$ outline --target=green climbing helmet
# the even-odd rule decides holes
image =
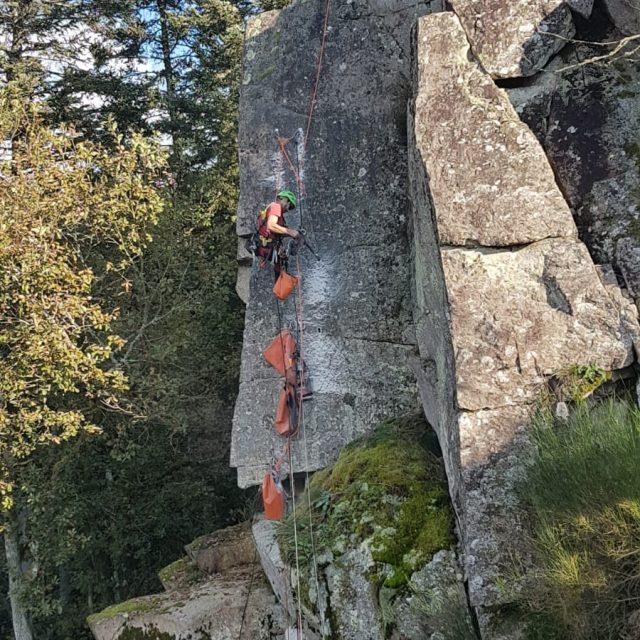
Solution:
[[[283,198],[288,199],[291,205],[291,208],[295,208],[297,204],[296,196],[290,191],[286,190],[282,191],[281,191],[277,194],[277,198]]]

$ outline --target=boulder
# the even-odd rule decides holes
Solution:
[[[143,636],[151,640],[190,640],[201,637],[213,640],[285,640],[287,621],[284,610],[276,601],[258,561],[258,556],[248,524],[244,524],[219,531],[198,539],[188,546],[189,556],[177,561],[160,571],[159,576],[167,592],[133,599],[113,606],[90,616],[87,621],[96,640],[116,640]]]
[[[122,637],[131,637],[134,630],[145,633],[145,638],[164,640],[190,640],[195,637],[206,637],[212,640],[275,640],[284,638],[285,621],[269,587],[262,576],[252,576],[248,569],[231,580],[220,579],[207,582],[187,591],[175,591],[165,594],[140,598],[117,605],[89,618],[88,623],[96,640],[117,640]]]
[[[416,56],[419,67],[415,109],[421,114],[415,128],[416,144],[429,147],[423,158],[429,177],[430,192],[434,202],[440,240],[443,245],[475,245],[498,246],[519,245],[550,237],[572,237],[577,233],[571,213],[557,185],[543,149],[527,126],[521,121],[503,90],[499,89],[476,61],[470,61],[469,45],[458,19],[451,12],[434,15],[430,31],[419,29]]]
[[[291,139],[286,148],[294,167],[301,158],[306,193],[301,205],[287,217],[287,224],[304,227],[321,260],[303,251],[301,261],[305,335],[304,356],[315,397],[305,404],[304,423],[307,448],[302,437],[292,442],[294,471],[316,470],[334,461],[343,446],[372,428],[382,418],[416,410],[418,403],[409,357],[415,348],[411,308],[411,256],[406,230],[408,219],[405,104],[409,89],[410,29],[416,17],[442,8],[442,1],[390,2],[383,0],[353,0],[333,7],[317,102],[306,149],[298,132],[305,131],[321,33],[321,4],[302,2],[250,19],[247,26],[239,130],[241,184],[237,231],[241,237],[252,231],[256,214],[271,199],[278,185],[296,186],[290,167],[278,151],[274,130]],[[277,307],[271,289],[273,281],[268,269],[255,269],[251,277],[242,356],[240,387],[233,423],[231,465],[238,468],[238,484],[243,487],[260,483],[273,454],[280,455],[284,442],[274,433],[273,418],[281,382],[260,355],[282,326],[297,326],[293,298]]]
[[[562,49],[575,32],[570,9],[564,0],[451,0],[452,9],[458,15],[471,44],[472,49],[486,71],[494,78],[510,78],[533,75],[542,69],[549,59]]]
[[[165,591],[170,591],[187,588],[193,585],[206,580],[206,576],[192,560],[190,557],[186,556],[170,564],[159,571],[158,576]]]
[[[613,264],[636,299],[640,293],[632,275],[634,256],[640,243],[638,220],[640,216],[640,146],[636,143],[637,132],[640,127],[640,70],[634,62],[622,58],[599,64],[583,64],[587,60],[603,54],[604,48],[597,43],[614,41],[620,36],[610,26],[602,10],[596,7],[592,21],[576,35],[580,42],[572,43],[549,65],[549,73],[538,76],[525,87],[508,89],[509,96],[521,118],[530,126],[542,144],[554,169],[557,181],[574,212],[580,235],[596,262]]]
[[[575,364],[597,363],[606,370],[620,369],[634,362],[633,338],[626,329],[614,300],[607,294],[584,244],[569,239],[540,241],[514,251],[491,251],[448,249],[441,251],[452,320],[451,329],[455,355],[457,402],[461,409],[476,411],[486,407],[527,404],[535,401],[546,378]]]
[[[251,529],[248,523],[238,525],[217,531],[211,534],[200,537],[189,544],[185,548],[188,555],[201,571],[206,574],[217,574],[224,573],[234,567],[250,566],[256,562],[257,558],[256,547],[251,533]]]

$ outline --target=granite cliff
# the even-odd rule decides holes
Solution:
[[[253,268],[244,247],[257,213],[281,186],[296,187],[296,166],[304,181],[303,203],[286,222],[304,228],[320,259],[303,252],[301,262],[306,362],[315,395],[305,406],[304,432],[291,441],[291,472],[301,479],[334,464],[350,442],[366,443],[382,420],[422,411],[437,440],[451,504],[453,543],[442,544],[390,590],[388,567],[376,563],[371,536],[355,535],[323,549],[319,576],[300,587],[300,569],[292,574],[273,523],[256,521],[243,566],[253,566],[258,556],[279,605],[262,582],[245,637],[290,638],[295,598],[303,602],[305,636],[361,640],[391,638],[525,638],[527,623],[513,615],[527,588],[523,575],[535,564],[526,541],[530,522],[516,490],[530,460],[532,419],[550,383],[582,364],[606,373],[607,380],[633,380],[640,334],[637,306],[640,295],[640,144],[640,71],[625,55],[594,62],[606,49],[601,45],[639,32],[640,11],[631,3],[608,0],[450,0],[350,0],[331,3],[324,61],[307,144],[302,143],[322,34],[323,2],[298,0],[284,10],[257,15],[247,23],[240,115],[241,193],[238,214],[239,292],[247,304],[239,394],[234,415],[231,460],[241,487],[257,486],[284,444],[272,427],[280,380],[262,359],[262,351],[283,326],[297,326],[293,297],[277,308],[269,269]],[[93,627],[97,640],[125,640],[128,629],[147,629],[149,639],[222,638],[237,637],[199,621],[168,629],[176,603],[164,605],[161,620],[133,606],[117,624],[104,615]],[[466,625],[454,636],[432,605],[439,599],[452,597]],[[276,137],[287,138],[292,167],[280,153]],[[188,601],[216,591],[217,576]],[[427,593],[431,608],[416,606],[418,593]],[[247,581],[245,570],[235,583],[239,594]],[[554,398],[554,411],[566,411],[564,399]],[[207,573],[225,575],[220,567],[208,567]]]

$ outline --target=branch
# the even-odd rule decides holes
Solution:
[[[546,32],[540,32],[541,34],[549,36],[550,35],[556,38],[572,44],[584,44],[599,47],[614,47],[614,49],[602,55],[595,56],[574,64],[563,67],[555,71],[555,73],[560,73],[583,66],[613,59],[617,57],[625,58],[629,58],[640,51],[640,44],[628,51],[623,51],[629,44],[640,40],[640,34],[631,35],[615,41],[601,42],[602,43],[567,38],[558,34],[554,34]]]

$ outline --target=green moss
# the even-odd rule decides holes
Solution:
[[[88,624],[92,624],[102,620],[112,618],[120,614],[136,612],[141,613],[156,612],[161,610],[161,599],[152,597],[143,597],[129,600],[112,606],[105,609],[100,612],[90,615],[87,619]]]
[[[170,580],[183,571],[188,570],[190,566],[193,566],[189,557],[184,557],[159,570],[158,576],[163,583]]]
[[[573,402],[577,402],[586,398],[606,382],[610,381],[612,376],[610,371],[605,370],[597,365],[590,364],[588,365],[573,365],[560,373],[557,377],[559,384],[557,391],[560,395],[561,399]]]
[[[454,541],[452,529],[452,514],[441,461],[431,452],[417,444],[426,429],[424,421],[412,418],[382,423],[371,436],[354,442],[345,447],[334,465],[316,474],[309,483],[309,495],[298,501],[296,525],[298,537],[298,551],[304,562],[311,559],[311,541],[308,533],[312,522],[317,551],[330,549],[337,555],[369,538],[374,560],[386,568],[370,572],[372,578],[393,589],[404,585],[412,572],[426,563],[438,550],[451,547]],[[294,559],[294,522],[291,515],[283,522],[279,532],[281,546],[289,562]]]

